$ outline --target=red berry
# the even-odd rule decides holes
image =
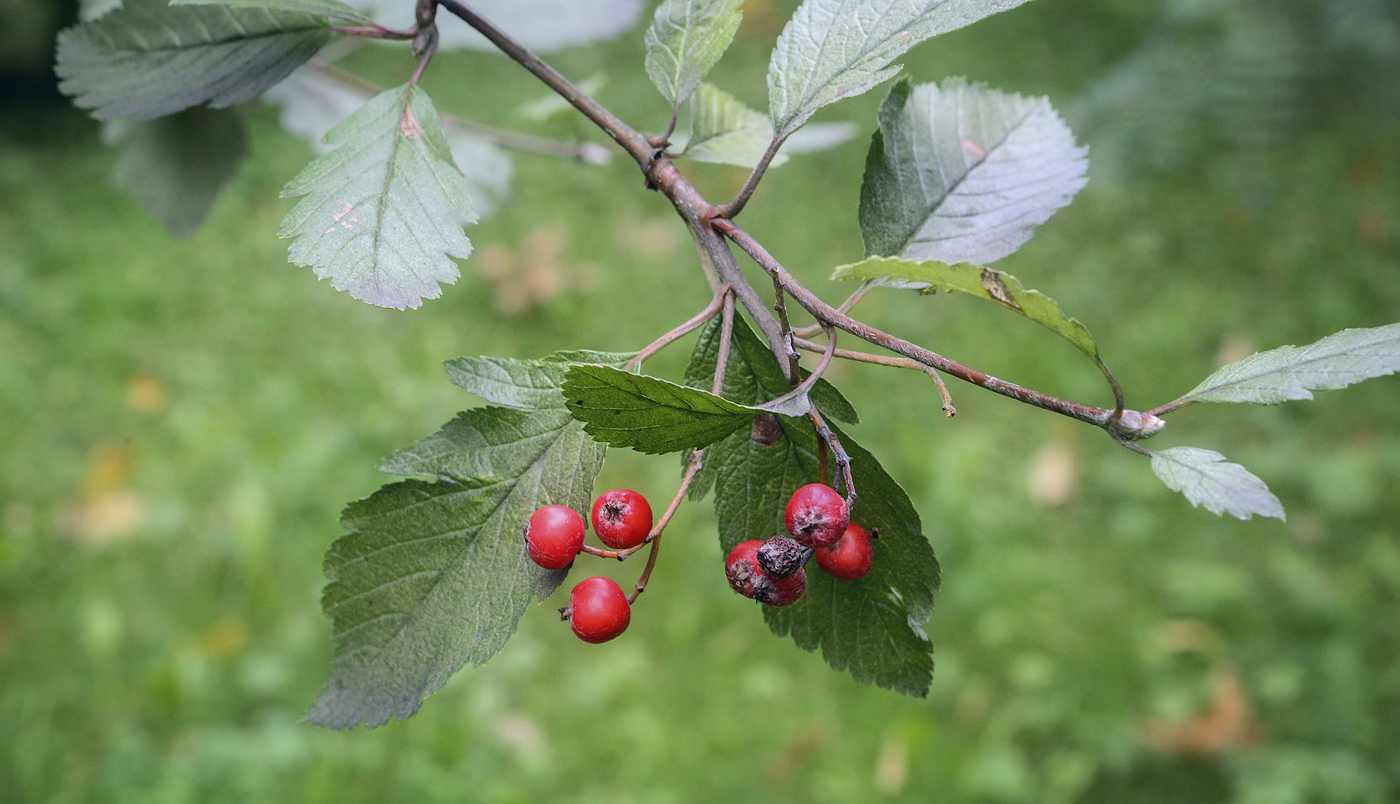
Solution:
[[[774,578],[764,571],[758,563],[758,549],[765,543],[755,540],[739,543],[731,552],[726,562],[726,574],[732,588],[740,594],[768,605],[777,606],[789,605],[799,599],[806,589],[806,571],[800,568],[785,578]]]
[[[591,513],[591,519],[594,532],[603,543],[614,549],[626,549],[634,547],[644,542],[653,525],[653,513],[647,500],[639,493],[626,489],[618,489],[603,493],[594,502]]]
[[[818,549],[830,547],[839,541],[849,522],[849,510],[843,498],[832,488],[824,484],[809,484],[797,490],[790,499],[785,509],[785,522],[788,530],[794,539],[805,546]]]
[[[567,506],[552,505],[538,509],[530,518],[525,533],[528,554],[535,563],[547,569],[562,569],[572,562],[583,544],[585,528],[582,516]]]
[[[630,605],[626,596],[616,582],[606,577],[590,577],[577,584],[571,592],[569,600],[571,628],[578,637],[589,643],[601,643],[613,639],[624,631],[630,622]]]
[[[842,538],[834,547],[817,550],[815,555],[818,565],[830,575],[841,579],[856,580],[867,574],[873,564],[874,554],[869,532],[859,524],[851,523],[846,530]]]

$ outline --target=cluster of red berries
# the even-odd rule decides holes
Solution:
[[[834,577],[853,580],[863,577],[873,565],[871,534],[863,527],[850,521],[850,512],[845,500],[832,488],[824,484],[810,484],[797,490],[790,499],[785,509],[785,523],[790,536],[779,535],[766,541],[750,540],[736,545],[726,560],[726,573],[731,587],[740,594],[768,605],[785,606],[797,601],[806,590],[807,578],[804,566],[814,554],[821,569]]]
[[[605,642],[621,634],[630,623],[630,602],[617,583],[608,577],[589,577],[576,585],[570,593],[569,614],[572,630],[583,640],[592,643]],[[585,527],[582,517],[572,509],[561,505],[550,505],[539,509],[532,514],[525,530],[526,552],[536,564],[547,569],[562,569],[569,566],[583,548]],[[618,551],[634,548],[645,542],[652,528],[653,516],[650,505],[640,493],[626,489],[616,489],[598,496],[592,506],[591,519],[594,532],[605,545]]]

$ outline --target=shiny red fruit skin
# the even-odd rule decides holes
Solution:
[[[848,580],[857,580],[865,576],[873,565],[874,551],[868,531],[859,524],[851,523],[838,543],[834,547],[816,550],[815,557],[818,564],[826,573],[837,578]]]
[[[816,483],[801,487],[792,495],[785,509],[785,523],[792,538],[805,546],[817,549],[832,547],[840,540],[850,521],[849,510],[844,499],[833,489],[825,484]]]
[[[770,606],[786,606],[798,600],[806,590],[807,582],[805,570],[800,569],[785,578],[774,578],[762,570],[757,561],[758,548],[764,543],[756,539],[737,544],[726,560],[726,574],[732,588],[740,594]]]
[[[608,577],[589,577],[576,585],[570,594],[569,603],[571,609],[570,622],[572,630],[580,639],[593,644],[609,641],[622,633],[630,624],[630,604],[618,584]]]
[[[582,518],[577,512],[565,506],[551,505],[539,509],[531,515],[525,534],[528,554],[535,563],[546,569],[561,569],[569,566],[579,551],[584,541],[585,526]]]
[[[591,509],[591,521],[595,533],[604,544],[613,549],[627,549],[643,544],[653,525],[653,513],[648,501],[640,493],[627,489],[615,489],[598,496]]]

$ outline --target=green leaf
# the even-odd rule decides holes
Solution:
[[[248,140],[242,121],[235,111],[224,109],[194,108],[149,121],[122,118],[104,123],[103,138],[118,150],[113,170],[113,182],[133,195],[174,234],[183,238],[193,233],[204,220],[223,186],[235,176],[242,161],[248,155]]]
[[[704,447],[752,422],[762,411],[734,403],[703,391],[643,375],[637,375],[605,366],[575,365],[568,370],[563,388],[569,410],[595,440],[617,447],[629,447],[645,453],[657,454]]]
[[[660,92],[674,107],[678,107],[695,89],[703,77],[720,58],[733,40],[742,18],[742,0],[665,0],[657,9],[645,36],[647,74]]]
[[[1215,515],[1228,514],[1246,521],[1254,514],[1281,519],[1286,519],[1282,504],[1268,489],[1265,483],[1238,464],[1225,462],[1224,455],[1210,450],[1187,447],[1176,447],[1151,454],[1152,470],[1168,488],[1183,493],[1194,506],[1202,506]]]
[[[374,26],[373,21],[362,12],[337,0],[170,0],[170,6],[187,5],[219,5],[237,8],[257,8],[321,16],[336,25],[365,26]]]
[[[852,520],[880,530],[872,572],[859,581],[837,581],[810,563],[807,592],[797,603],[785,608],[764,608],[764,616],[775,634],[789,635],[805,650],[821,649],[824,659],[836,669],[849,671],[856,680],[914,695],[926,695],[932,672],[932,647],[924,632],[939,583],[939,565],[922,531],[920,520],[904,491],[854,439],[838,430],[838,436],[850,456],[858,494]],[[748,430],[734,433],[708,448],[700,474],[692,484],[691,499],[698,499],[713,484],[721,545],[725,553],[742,540],[770,538],[784,532],[783,510],[794,489],[818,479],[817,440],[807,420],[776,416],[776,431],[760,441]],[[764,343],[738,318],[724,383],[726,395],[749,404],[760,404],[786,391],[784,375]],[[702,331],[686,374],[689,382],[709,382],[718,350],[719,327],[713,324]]]
[[[936,260],[917,262],[893,258],[870,258],[854,264],[839,266],[833,273],[833,279],[870,279],[891,281],[915,288],[962,292],[995,302],[1044,326],[1069,341],[1097,362],[1099,358],[1096,342],[1086,328],[1076,319],[1065,315],[1054,300],[1036,290],[1026,289],[1016,277],[1001,271],[967,263],[952,265]]]
[[[1026,0],[806,0],[798,9],[777,40],[768,71],[770,116],[775,129],[783,139],[804,124],[819,108],[846,97],[860,95],[897,74],[900,68],[889,63],[918,43],[939,34],[958,29],[984,17],[1019,5]]]
[[[613,353],[580,350],[558,352],[537,361],[526,361],[489,357],[465,357],[447,361],[445,365],[452,381],[460,387],[495,404],[521,409],[531,409],[556,406],[561,403],[560,383],[558,378],[559,364],[578,363],[604,364],[611,366],[624,364],[633,357],[633,353]]]
[[[532,598],[551,595],[568,572],[541,570],[525,554],[521,532],[531,512],[546,504],[563,504],[585,513],[605,451],[570,418],[559,390],[567,364],[558,356],[536,361],[488,361],[500,370],[493,385],[507,398],[539,400],[533,409],[478,408],[465,411],[436,434],[386,459],[381,468],[395,474],[431,476],[435,482],[412,480],[392,484],[347,508],[341,520],[350,532],[335,543],[325,560],[330,583],[323,593],[323,607],[332,620],[337,644],[335,665],[326,688],[306,716],[309,721],[335,728],[381,725],[393,717],[406,718],[416,712],[422,700],[465,664],[479,665],[495,654],[512,634]],[[521,377],[525,387],[517,394],[504,390],[510,376]],[[548,376],[555,387],[551,395],[538,394],[537,380]],[[457,362],[469,370],[473,361],[465,358]]]
[[[1400,323],[1374,328],[1344,330],[1304,347],[1285,346],[1252,355],[1221,368],[1182,398],[1187,401],[1271,404],[1290,400],[1311,399],[1313,390],[1334,390],[1371,378],[1392,374],[1400,370]]]
[[[750,109],[733,96],[710,84],[701,82],[691,100],[691,131],[683,155],[696,161],[737,165],[743,167],[755,167],[773,140],[772,123],[763,115]],[[779,152],[770,163],[770,167],[781,165],[789,158]]]
[[[328,133],[325,143],[339,147],[315,160],[282,190],[285,197],[307,195],[285,218],[278,235],[296,238],[289,249],[289,259],[295,264],[313,267],[318,277],[331,279],[333,286],[369,303],[400,309],[420,306],[422,299],[440,296],[439,282],[454,282],[459,273],[451,257],[466,258],[472,247],[461,228],[476,219],[470,207],[468,184],[452,160],[434,104],[419,87],[407,85],[380,94]]]
[[[867,256],[898,256],[906,259],[987,264],[1009,255],[1028,240],[1036,227],[1068,203],[1086,183],[1087,149],[1076,146],[1073,135],[1046,100],[999,92],[955,77],[941,84],[911,85],[907,80],[896,83],[879,111],[880,130],[873,136],[862,187],[860,221]]]
[[[112,11],[98,19],[69,28],[59,35],[56,68],[62,91],[74,97],[77,106],[93,110],[93,116],[103,120],[129,116],[146,121],[206,102],[217,109],[248,101],[277,83],[316,53],[332,37],[331,22],[324,16],[275,10],[213,6],[165,6],[145,3]]]

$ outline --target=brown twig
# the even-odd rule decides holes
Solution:
[[[627,597],[629,604],[633,604],[644,590],[656,563],[661,536],[685,495],[692,481],[702,464],[704,450],[700,449],[692,452],[687,464],[687,468],[677,492],[668,506],[649,534],[647,540],[651,545],[651,550],[646,564],[631,593]]]
[[[873,344],[905,356],[957,378],[1007,397],[1101,427],[1112,435],[1132,439],[1156,432],[1163,424],[1157,417],[1135,411],[1114,411],[1067,401],[1005,381],[963,365],[927,349],[881,331],[832,308],[801,285],[750,235],[728,220],[716,219],[713,225],[772,275],[791,296],[819,321],[837,327]]]
[[[909,358],[879,355],[837,348],[834,357],[889,367],[913,370],[926,374],[936,383],[942,402],[942,409],[946,416],[950,418],[956,415],[956,409],[946,385],[935,369]],[[799,348],[813,352],[823,352],[824,347],[812,341],[800,337],[793,340]]]
[[[731,287],[725,284],[706,307],[690,319],[658,338],[624,364],[623,370],[628,371],[657,352],[706,323],[718,313],[731,292]]]

